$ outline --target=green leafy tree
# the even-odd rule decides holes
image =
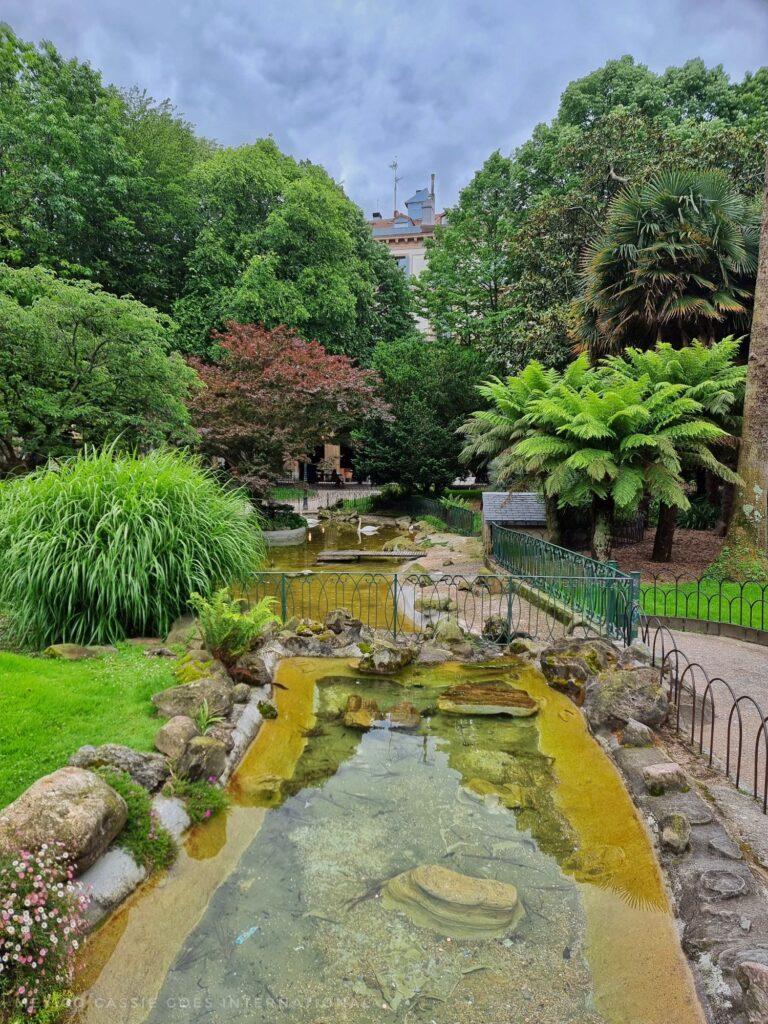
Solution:
[[[174,331],[170,318],[130,298],[117,298],[92,283],[64,281],[45,268],[13,269],[0,265],[0,473],[6,473],[74,452],[85,444],[98,445],[117,439],[122,446],[147,448],[164,442],[182,443],[194,440],[186,403],[197,386],[197,375],[172,350]]]
[[[407,491],[440,491],[462,472],[459,456],[462,445],[456,431],[476,402],[472,388],[480,379],[484,365],[482,357],[474,351],[454,344],[428,340],[414,335],[392,343],[380,343],[374,351],[372,364],[382,381],[380,393],[389,405],[391,419],[370,421],[353,435],[358,448],[356,464],[359,471],[378,483],[397,482]]]
[[[408,290],[394,282],[393,265],[385,264],[358,209],[319,166],[298,163],[281,153],[272,139],[264,139],[252,145],[219,152],[197,168],[190,178],[201,210],[199,234],[187,260],[188,272],[184,293],[175,306],[185,350],[201,355],[215,355],[210,333],[229,320],[261,324],[269,329],[284,325],[297,331],[307,340],[318,340],[327,351],[367,360],[376,342],[410,327]]]
[[[696,460],[723,474],[730,472],[711,453],[710,446],[723,438],[725,432],[702,415],[701,405],[686,395],[685,385],[664,383],[652,385],[645,377],[639,381],[623,379],[608,387],[590,374],[578,389],[564,384],[533,401],[528,417],[531,434],[516,444],[514,454],[531,473],[545,473],[544,493],[556,497],[561,507],[590,507],[592,514],[592,555],[602,561],[610,557],[613,540],[614,515],[636,508],[644,494],[667,505],[685,509],[689,507],[682,476],[683,459]]]
[[[748,326],[757,260],[759,221],[755,205],[744,198],[722,172],[662,171],[641,185],[622,190],[611,202],[604,234],[592,242],[585,250],[579,333],[592,352],[619,351],[629,340],[648,347],[664,337],[684,344],[697,336],[710,340]]]

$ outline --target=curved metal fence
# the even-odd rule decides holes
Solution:
[[[451,531],[466,536],[472,536],[479,535],[481,531],[481,514],[471,509],[463,508],[449,502],[423,497],[415,497],[404,503],[404,508],[409,514],[418,515],[430,515],[440,519],[448,526]]]
[[[691,661],[679,647],[667,625],[655,618],[643,618],[639,634],[652,651],[652,664],[659,669],[660,683],[665,687],[671,707],[671,725],[690,748],[706,759],[709,766],[721,771],[738,787],[752,795],[761,805],[763,813],[768,814],[768,716],[765,709],[752,696],[720,677],[711,677],[700,663]]]
[[[748,629],[768,630],[768,582],[758,580],[740,581],[660,572],[650,577],[644,576],[640,593],[641,610],[647,615],[741,626]]]

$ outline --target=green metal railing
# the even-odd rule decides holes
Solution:
[[[444,618],[455,618],[466,631],[481,634],[489,618],[506,622],[505,632],[548,640],[579,630],[628,642],[635,619],[630,580],[602,579],[557,578],[503,573],[480,573],[474,576],[422,571],[399,573],[339,571],[265,572],[257,574],[248,594],[253,601],[267,596],[275,600],[275,610],[284,622],[294,618],[321,621],[334,609],[346,608],[369,628],[389,631],[393,637],[422,631]]]
[[[414,497],[407,502],[406,510],[413,515],[429,515],[441,519],[449,528],[453,532],[466,536],[472,536],[479,535],[481,531],[481,518],[480,513],[435,499],[423,497]]]
[[[640,572],[626,573],[619,570],[614,562],[600,562],[543,540],[538,537],[490,523],[491,550],[494,561],[505,570],[521,577],[538,579],[548,597],[580,612],[588,622],[598,624],[610,635],[634,638],[639,612]]]

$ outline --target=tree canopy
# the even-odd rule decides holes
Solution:
[[[658,75],[629,57],[623,57],[568,85],[554,120],[536,127],[533,135],[509,157],[494,153],[464,190],[428,249],[428,265],[418,288],[422,306],[438,336],[481,345],[488,356],[490,371],[507,372],[521,369],[531,357],[561,367],[568,360],[574,333],[572,301],[580,291],[580,258],[585,241],[601,233],[610,201],[627,184],[640,185],[660,169],[719,169],[728,174],[735,188],[749,198],[760,188],[765,138],[768,133],[768,70],[764,69],[740,82],[731,82],[721,67],[708,68],[698,59]]]
[[[186,403],[197,384],[196,374],[171,350],[174,331],[171,319],[131,298],[117,298],[93,283],[65,281],[44,268],[12,269],[0,264],[0,472],[33,466],[48,458],[70,454],[86,445],[99,445],[116,440],[123,448],[146,448],[166,442],[187,443],[195,439]]]

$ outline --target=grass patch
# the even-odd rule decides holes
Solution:
[[[768,585],[759,583],[739,583],[705,578],[697,581],[683,582],[661,582],[641,585],[641,608],[648,615],[682,617],[705,621],[726,623],[768,630]]]
[[[95,660],[67,662],[0,651],[0,808],[12,801],[38,778],[64,765],[80,745],[120,742],[140,750],[150,750],[159,724],[149,699],[152,694],[175,684],[168,658],[146,658],[143,650],[123,643],[117,655]]]
[[[313,497],[317,496],[317,491],[310,488],[295,487],[289,486],[276,486],[269,491],[269,498],[275,502],[301,500],[304,496]]]

